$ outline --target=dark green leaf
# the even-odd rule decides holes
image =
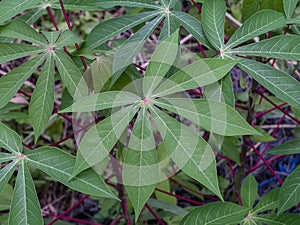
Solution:
[[[282,154],[288,155],[291,154],[299,154],[300,152],[300,140],[295,140],[293,141],[287,142],[276,147],[268,151],[267,150],[267,154],[279,155]]]
[[[297,0],[283,0],[284,7],[284,11],[287,18],[290,19],[293,15],[298,2],[300,1]]]

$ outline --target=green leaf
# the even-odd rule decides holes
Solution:
[[[223,50],[224,44],[224,30],[225,22],[226,8],[226,4],[224,0],[205,0],[203,4],[202,19],[203,25],[203,29],[208,40],[214,47],[215,49],[219,50]]]
[[[155,195],[157,199],[158,200],[164,202],[168,204],[175,205],[177,205],[177,199],[175,197],[167,195],[166,194],[161,192],[157,190],[155,191]],[[172,193],[171,186],[169,180],[166,180],[162,181],[157,184],[157,188],[166,192]]]
[[[279,205],[278,214],[282,213],[293,206],[295,206],[299,201],[300,203],[300,166],[298,166],[285,180],[281,188],[280,187],[279,198]]]
[[[29,55],[38,54],[46,50],[38,46],[34,46],[25,44],[5,43],[0,43],[0,50],[1,48],[0,57],[0,64],[20,58],[25,57]]]
[[[175,32],[177,31],[179,27],[179,23],[178,22],[175,18],[171,13],[167,13],[164,22],[162,29],[159,36],[159,42],[164,40],[169,37]]]
[[[214,133],[222,135],[230,136],[250,134],[258,134],[258,132],[246,122],[244,118],[233,108],[229,106],[224,103],[210,100],[199,99],[177,98],[162,98],[155,101],[154,100],[154,104],[159,106],[172,112],[184,117],[197,125],[206,129]]]
[[[69,181],[75,162],[75,157],[57,148],[51,147],[42,147],[30,152],[26,155],[26,159],[30,164],[39,169],[60,182],[65,185],[74,190],[87,194],[100,197],[105,197],[114,199],[118,199],[107,186],[103,180],[94,170],[90,169],[83,172],[76,177]]]
[[[287,21],[284,15],[281,13],[275,11],[269,10],[264,10],[256,13],[247,20],[245,22],[233,35],[228,42],[225,47],[225,49],[229,49],[249,40],[260,35],[284,26],[286,25]]]
[[[293,141],[287,142],[276,147],[268,151],[267,150],[267,154],[279,155],[282,154],[288,155],[291,154],[299,154],[300,152],[300,140],[295,140]]]
[[[187,216],[184,217],[180,224],[181,225],[199,224],[212,225],[236,224],[240,224],[238,223],[243,220],[249,210],[248,208],[240,206],[239,205],[228,202],[215,202],[217,203],[212,203],[202,206],[198,207],[190,212]]]
[[[233,85],[233,84],[230,73],[220,80],[221,92],[224,98],[224,102],[230,106],[234,108],[235,106],[235,99]]]
[[[293,15],[298,2],[298,0],[283,0],[284,7],[284,11],[286,16],[288,19],[292,18]]]
[[[48,44],[45,38],[24,21],[16,19],[17,20],[13,20],[11,23],[1,26],[0,27],[0,36],[3,37],[7,37],[15,39],[19,39],[30,42],[38,44],[45,46],[49,45]]]
[[[219,189],[216,169],[216,165],[214,153],[211,148],[209,144],[203,140],[200,136],[190,129],[165,113],[161,111],[155,107],[151,107],[151,112],[156,125],[169,155],[179,168],[188,175],[199,182],[206,187],[215,194],[222,200],[222,196]]]
[[[299,61],[300,59],[300,37],[296,35],[280,35],[275,37],[255,43],[240,47],[240,48],[233,49],[230,53],[237,54],[242,54],[252,56],[257,56],[271,58],[278,58],[282,59]]]
[[[293,18],[288,21],[289,24],[298,24],[299,26],[300,22],[300,16],[295,17],[297,18]]]
[[[88,96],[81,98],[72,105],[65,109],[61,111],[61,113],[70,112],[90,112],[98,110],[102,110],[117,107],[124,106],[136,103],[137,102],[142,99],[140,97],[130,92],[124,91],[106,91],[108,92],[104,92],[97,94]]]
[[[258,187],[257,182],[255,178],[252,174],[249,174],[244,180],[241,189],[241,197],[243,205],[249,208],[252,208],[254,203],[258,196]]]
[[[268,210],[275,209],[279,207],[279,201],[278,199],[280,188],[275,188],[269,192],[264,196],[262,198],[257,204],[254,208],[253,214],[260,213],[258,212],[263,212]]]
[[[200,21],[186,13],[174,11],[170,12],[173,14],[178,21],[178,22],[182,24],[186,31],[192,34],[194,38],[195,38],[204,45],[208,47],[211,47],[211,44],[208,42],[203,30],[202,25],[202,24]]]
[[[13,154],[0,152],[0,164],[4,162],[6,162],[16,159],[17,156]],[[1,127],[1,122],[0,125]]]
[[[259,11],[260,1],[261,0],[243,0],[242,4],[242,8],[241,12],[242,14],[242,21],[244,22],[250,17],[258,11]]]
[[[26,163],[24,161],[26,160],[21,160],[19,164],[18,174],[17,176],[13,194],[9,216],[9,224],[20,225],[28,224],[43,225],[43,221],[41,213],[41,209],[33,181],[29,171]]]
[[[11,177],[15,171],[18,163],[17,159],[16,161],[14,161],[10,163],[0,170],[0,194],[4,188],[7,184]]]
[[[136,120],[133,129],[129,142],[128,147],[123,166],[122,175],[124,184],[130,200],[133,205],[135,213],[135,221],[137,221],[140,214],[145,204],[151,196],[154,191],[156,186],[158,182],[158,158],[154,138],[151,127],[151,124],[146,107],[143,107]]]
[[[178,216],[182,217],[188,214],[188,211],[185,209],[175,205],[171,205],[167,203],[159,201],[159,200],[151,198],[150,200],[149,198],[148,205],[151,207],[159,208]]]
[[[0,3],[0,24],[1,24],[15,16],[20,13],[28,9],[36,7],[36,5],[41,1],[39,0],[16,0],[12,1],[8,0],[2,0]]]
[[[29,109],[29,114],[34,131],[35,137],[35,142],[37,142],[38,138],[47,124],[49,120],[52,113],[54,102],[54,84],[55,80],[54,73],[54,60],[52,54],[48,54],[48,58],[44,65],[38,80],[31,99]]]
[[[261,10],[268,9],[275,10],[279,12],[284,12],[283,0],[261,0],[260,9]]]
[[[239,63],[239,67],[250,75],[259,83],[266,88],[276,96],[281,99],[287,102],[296,108],[300,109],[300,83],[290,75],[286,73],[276,69],[271,66],[267,65],[252,60],[244,59]]]
[[[73,45],[76,43],[79,43],[83,41],[72,32],[69,30],[64,30],[60,35],[57,40],[55,46],[56,47],[58,48],[66,46]]]
[[[151,0],[113,0],[109,1],[105,0],[98,0],[96,4],[94,5],[99,6],[105,8],[110,8],[116,6],[122,6],[133,7],[144,8],[161,9],[161,7],[157,4],[155,4],[155,1]]]
[[[47,40],[48,41],[50,45],[54,45],[58,38],[61,33],[61,31],[52,31],[48,32],[44,31],[41,31],[41,32]]]
[[[16,68],[12,70],[4,76],[0,78],[0,93],[1,99],[0,104],[0,108],[3,108],[14,96],[16,92],[20,89],[23,84],[36,69],[41,65],[44,60],[46,56],[44,55],[40,55],[36,57]]]
[[[93,49],[101,45],[112,38],[118,34],[123,32],[144,22],[151,19],[156,16],[160,14],[160,11],[151,11],[149,12],[144,12],[137,14],[127,15],[110,19],[98,24],[98,25],[94,27],[86,39],[83,48],[86,48]]]
[[[218,59],[201,59],[185,67],[174,74],[158,87],[154,92],[155,96],[164,96],[172,94],[179,92],[196,88],[200,86],[203,86],[211,84],[219,80],[225,76],[231,69],[236,63],[236,62],[228,60]]]
[[[102,10],[101,6],[97,6],[98,0],[83,0],[85,1],[79,0],[63,0],[64,8],[67,10],[72,10],[79,11],[77,10],[84,11],[95,11]],[[55,2],[49,7],[57,9],[61,9],[60,3],[59,2]]]
[[[159,84],[162,80],[162,79],[167,73],[174,63],[178,56],[179,50],[178,39],[179,41],[179,34],[178,30],[166,39],[159,44],[154,53],[153,53],[146,71],[143,82],[143,87],[144,95],[147,96],[151,95],[153,91]]]
[[[157,25],[161,22],[164,17],[164,15],[161,16],[156,18],[143,27],[131,37],[125,41],[125,42],[116,52],[116,54],[113,63],[113,75],[112,79],[111,86],[117,81],[126,68],[127,66],[131,64],[133,59],[136,55],[141,49],[146,40],[154,30]]]
[[[296,225],[300,224],[300,216],[299,214],[285,213],[287,214],[282,214],[278,215],[274,214],[262,214],[258,215],[255,217],[253,217],[256,221],[261,222],[268,225]]]
[[[96,125],[91,127],[82,139],[78,148],[78,151],[76,161],[72,175],[75,176],[82,171],[95,165],[103,160],[107,156],[119,139],[129,123],[137,112],[137,109],[133,109],[131,105],[118,111],[113,114],[109,117],[100,122]]]
[[[81,98],[88,95],[88,88],[86,83],[81,73],[70,57],[66,55],[66,53],[62,51],[58,50],[53,54],[55,54],[54,58],[59,72],[62,79],[71,96],[76,100]]]
[[[22,141],[20,137],[16,132],[0,122],[0,147],[1,147],[13,153],[15,153],[17,154],[21,153],[23,149],[22,145]]]

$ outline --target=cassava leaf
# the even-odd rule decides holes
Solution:
[[[4,188],[7,184],[13,174],[14,173],[18,163],[18,160],[16,160],[10,163],[0,170],[0,194]]]
[[[0,152],[0,163],[6,162],[16,159],[17,157],[19,157],[14,154]]]
[[[178,30],[179,24],[177,20],[175,18],[173,14],[169,13],[167,13],[165,18],[163,26],[159,36],[159,42],[162,41],[163,41],[174,33]]]
[[[283,0],[284,7],[284,11],[287,18],[290,19],[293,15],[298,2],[298,0]]]
[[[85,1],[79,0],[63,0],[64,8],[67,10],[72,10],[79,11],[77,10],[88,11],[98,11],[103,9],[102,7],[97,5],[98,1],[99,0],[83,0]],[[57,1],[50,5],[51,8],[60,9],[61,9],[61,6],[59,2]]]
[[[147,8],[158,9],[162,8],[154,1],[150,0],[113,0],[109,1],[105,0],[98,0],[96,4],[94,5],[99,6],[105,8],[110,8],[116,6],[125,6],[130,7]]]
[[[64,30],[59,36],[55,44],[55,47],[59,48],[62,47],[72,45],[76,43],[79,43],[83,41],[72,32],[69,30]]]
[[[278,208],[279,206],[279,200],[278,198],[280,189],[279,188],[275,188],[269,192],[264,196],[262,198],[257,204],[254,208],[253,214],[255,214],[259,212],[263,212],[268,210]]]
[[[255,200],[257,199],[258,195],[258,185],[255,178],[252,174],[249,174],[243,182],[241,189],[241,197],[243,205],[249,208],[252,208]]]
[[[0,122],[0,147],[5,149],[13,153],[17,153],[15,154],[21,153],[23,149],[22,145],[22,141],[20,137],[16,132]]]
[[[299,154],[300,152],[300,140],[295,140],[293,141],[287,142],[276,147],[268,151],[267,150],[267,154],[279,155],[282,154],[288,155],[291,154]]]

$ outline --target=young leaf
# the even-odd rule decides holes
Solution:
[[[82,139],[78,148],[78,151],[76,161],[72,175],[75,176],[82,171],[95,165],[103,160],[109,153],[117,142],[120,137],[125,129],[136,113],[138,109],[133,109],[131,105],[118,111],[113,114],[97,124],[97,125],[91,127]]]
[[[232,50],[230,53],[237,54],[243,54],[251,56],[257,56],[269,58],[278,58],[282,59],[299,61],[300,59],[300,37],[296,35],[279,35],[266,40],[240,47]]]
[[[76,43],[79,43],[83,41],[72,32],[69,30],[64,30],[60,35],[55,44],[55,48],[56,46],[57,48],[66,46],[73,45]]]
[[[143,107],[136,120],[133,129],[129,142],[128,146],[128,150],[125,157],[122,174],[124,184],[130,200],[133,205],[135,213],[135,221],[137,221],[140,214],[145,204],[153,193],[155,188],[158,181],[158,158],[155,143],[154,137],[152,131],[151,124],[146,107]]]
[[[224,44],[224,30],[225,22],[226,8],[226,4],[224,0],[204,0],[203,7],[202,15],[203,25],[203,29],[208,40],[214,47],[215,49],[219,50],[223,50]]]
[[[215,194],[222,200],[222,196],[219,189],[217,177],[215,157],[213,152],[211,148],[207,142],[206,142],[199,136],[196,133],[180,123],[165,113],[161,111],[155,107],[152,107],[151,110],[152,115],[159,132],[163,140],[169,155],[174,162],[178,165],[180,169],[188,175],[199,182],[210,190]]]
[[[4,76],[0,78],[0,93],[1,99],[0,104],[0,108],[2,108],[13,98],[15,94],[32,73],[41,65],[44,60],[46,56],[44,55],[40,55],[36,57],[16,68],[12,70]]]
[[[38,54],[44,51],[45,51],[45,49],[38,46],[34,46],[26,44],[5,43],[4,43],[0,43],[0,50],[1,48],[0,57],[0,64],[20,58],[30,55]]]
[[[198,207],[190,212],[189,214],[184,217],[180,224],[181,225],[199,224],[212,225],[236,224],[239,224],[247,214],[249,210],[248,208],[240,206],[239,205],[228,202],[215,202],[217,203],[212,203],[202,206]]]
[[[40,75],[31,99],[29,109],[29,114],[34,131],[35,135],[35,143],[47,124],[49,120],[52,113],[54,101],[54,62],[53,55],[48,53],[48,58],[45,63]]]
[[[29,224],[42,225],[44,224],[41,213],[41,209],[33,181],[26,163],[25,160],[21,160],[19,164],[18,174],[17,176],[13,194],[9,216],[9,224],[20,225]]]
[[[0,170],[0,194],[4,188],[7,184],[13,174],[14,173],[18,163],[18,161],[16,160],[10,163]]]
[[[258,212],[263,212],[268,210],[275,209],[279,207],[279,200],[278,198],[280,189],[279,188],[275,188],[269,192],[264,196],[262,198],[257,204],[254,208],[253,214],[260,213]]]
[[[160,97],[172,94],[179,92],[196,88],[200,86],[203,86],[214,83],[224,77],[231,69],[236,63],[236,62],[228,60],[218,59],[202,59],[198,61],[185,67],[174,74],[163,83],[154,91],[154,95]]]
[[[258,186],[255,177],[251,174],[249,174],[243,182],[241,189],[241,197],[243,205],[249,208],[252,208],[255,200],[257,199],[258,195]]]
[[[11,23],[1,26],[0,27],[0,36],[5,37],[7,37],[15,39],[19,39],[30,42],[46,46],[48,45],[47,40],[40,34],[24,21],[16,19],[17,20],[13,20]]]
[[[138,101],[142,99],[138,96],[130,92],[124,91],[106,91],[108,92],[104,92],[97,94],[88,96],[81,98],[72,105],[65,109],[61,111],[61,113],[70,112],[90,112],[98,110],[102,110],[117,107],[124,106],[136,103]]]
[[[59,149],[54,147],[42,147],[40,148],[34,150],[36,151],[31,151],[26,155],[26,159],[28,163],[39,169],[60,182],[74,190],[95,196],[104,197],[115,199],[118,199],[112,192],[102,179],[94,170],[90,169],[83,172],[76,177],[69,181],[75,162],[75,157],[71,155],[66,153]]]
[[[270,10],[264,10],[256,13],[247,20],[245,22],[233,35],[228,42],[225,47],[225,49],[229,49],[249,40],[260,35],[268,32],[269,31],[282,27],[286,25],[287,21],[282,13]]]
[[[93,49],[101,45],[112,38],[118,34],[138,25],[146,21],[151,19],[156,16],[160,14],[160,11],[151,11],[149,12],[143,12],[138,14],[126,15],[121,17],[117,17],[112,19],[106,20],[103,22],[94,27],[86,39],[83,48],[86,48]]]
[[[17,153],[15,154],[21,153],[23,149],[22,145],[22,141],[20,137],[16,132],[0,122],[0,147],[1,147],[13,153]]]
[[[279,196],[279,205],[278,214],[282,213],[293,206],[300,202],[300,166],[298,166],[286,179],[280,189]]]
[[[239,66],[246,72],[250,75],[259,83],[270,91],[279,98],[287,102],[296,108],[300,109],[300,83],[290,75],[286,73],[276,69],[271,66],[267,65],[252,60],[244,59],[239,62]]]
[[[298,0],[283,0],[284,7],[284,11],[287,18],[290,19],[293,15],[298,2]]]
[[[153,103],[161,107],[179,115],[204,128],[214,133],[222,135],[231,136],[247,134],[258,134],[258,132],[245,121],[235,109],[229,106],[224,103],[210,100],[198,99],[174,98],[162,98],[157,100]]]
[[[300,140],[295,140],[293,141],[287,142],[276,147],[268,151],[267,150],[267,154],[279,155],[282,154],[288,155],[291,154],[299,154],[300,152]]]

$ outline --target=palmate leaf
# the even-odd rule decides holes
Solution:
[[[229,136],[251,134],[258,134],[258,132],[246,122],[242,116],[233,108],[229,106],[224,103],[210,100],[198,99],[176,98],[162,98],[155,101],[154,100],[154,104],[159,106],[172,112],[177,114],[206,129],[212,132],[217,134]]]
[[[212,203],[202,206],[198,207],[190,212],[189,214],[184,217],[180,224],[181,225],[199,224],[212,225],[236,224],[239,224],[247,214],[249,210],[248,208],[240,206],[239,205],[228,202],[215,202],[217,203]]]
[[[95,165],[103,160],[109,153],[117,142],[128,125],[138,110],[130,106],[118,111],[113,114],[89,129],[81,141],[79,146],[75,165],[72,173],[72,177],[75,176],[82,171]]]
[[[219,80],[225,76],[237,62],[229,60],[217,59],[201,59],[185,67],[174,74],[163,83],[154,91],[154,95],[160,97],[172,94],[179,92],[196,88],[200,86],[203,86],[211,84]]]
[[[265,195],[263,197],[257,204],[254,208],[252,213],[255,214],[261,212],[268,211],[266,210],[274,209],[278,208],[279,204],[279,198],[278,200],[279,192],[280,188],[276,188],[272,190]]]
[[[155,107],[151,107],[151,111],[154,121],[163,140],[165,146],[168,153],[171,158],[180,169],[188,175],[199,182],[206,187],[215,194],[221,199],[223,199],[219,189],[217,177],[215,157],[213,152],[209,144],[193,131],[187,127],[160,110]]]
[[[241,68],[255,79],[259,83],[265,87],[276,96],[281,99],[287,102],[296,108],[300,109],[300,83],[290,75],[286,73],[276,69],[271,66],[267,65],[252,60],[244,59],[239,62],[239,67]]]
[[[22,141],[20,137],[16,132],[0,122],[0,147],[5,149],[13,153],[17,154],[21,153],[23,149],[22,145]]]
[[[269,10],[263,10],[256,13],[247,20],[245,22],[233,35],[227,43],[225,47],[225,49],[229,49],[249,40],[260,35],[268,32],[269,31],[282,27],[286,25],[287,21],[284,15],[281,13],[275,11]]]
[[[280,189],[279,196],[279,205],[278,214],[282,213],[293,206],[300,202],[300,166],[298,166],[286,179]]]
[[[47,124],[51,116],[54,103],[54,83],[55,79],[54,74],[54,60],[52,54],[48,54],[48,58],[44,65],[33,93],[30,103],[29,110],[29,114],[34,131],[35,135],[35,143]]]
[[[69,181],[75,162],[75,157],[71,155],[66,153],[59,149],[54,147],[42,147],[30,152],[26,155],[26,159],[29,164],[39,169],[63,184],[74,190],[87,194],[100,197],[105,197],[114,199],[118,199],[112,192],[102,179],[94,170],[90,169],[83,172],[76,177]]]
[[[249,174],[243,182],[241,189],[241,197],[243,205],[249,208],[252,208],[255,200],[257,199],[258,195],[258,185],[256,181],[254,176],[251,174]]]
[[[1,99],[0,104],[0,108],[3,108],[11,99],[15,94],[21,87],[23,84],[36,69],[42,64],[46,57],[46,55],[40,55],[36,57],[16,68],[12,70],[4,76],[0,78],[0,93]]]
[[[40,225],[44,224],[42,219],[41,210],[39,202],[33,181],[26,163],[25,160],[21,160],[19,164],[18,174],[16,180],[11,205],[9,216],[9,224],[20,225],[29,224],[33,224]]]
[[[283,0],[284,7],[284,11],[287,18],[290,19],[293,15],[298,2],[298,0]]]
[[[271,58],[277,58],[289,60],[293,60],[300,61],[300,37],[296,35],[279,35],[266,40],[240,47],[232,50],[230,53],[238,54],[242,54],[252,56],[257,56]]]
[[[224,0],[204,0],[203,6],[202,19],[203,25],[203,29],[208,40],[214,47],[215,49],[219,50],[223,49],[224,45],[224,30],[225,22],[226,8],[226,4]]]
[[[0,64],[16,59],[27,56],[41,53],[41,52],[45,51],[45,49],[38,46],[34,46],[26,44],[20,44],[4,43],[0,43],[0,50],[1,48],[0,55]]]
[[[18,163],[18,161],[16,160],[10,163],[0,170],[0,194],[4,188],[7,184],[13,174],[14,173]]]
[[[279,155],[282,154],[288,155],[291,154],[296,154],[300,153],[300,140],[297,140],[293,141],[287,142],[276,147],[268,151],[267,150],[267,154]]]
[[[136,120],[133,129],[128,146],[128,150],[126,154],[123,166],[122,175],[124,184],[130,200],[133,205],[135,213],[135,220],[136,222],[145,204],[148,200],[154,191],[158,180],[158,158],[154,138],[151,127],[151,124],[146,107],[143,107]]]

